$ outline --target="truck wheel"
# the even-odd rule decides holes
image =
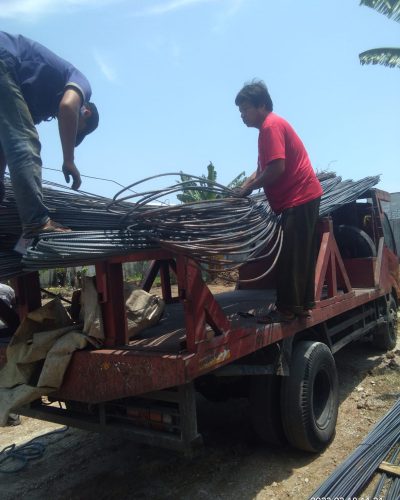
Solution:
[[[386,309],[384,313],[386,323],[377,328],[377,332],[373,334],[372,341],[373,345],[377,348],[385,351],[394,349],[396,345],[397,341],[397,329],[398,325],[397,318],[397,304],[393,296],[391,294],[388,302],[385,301]]]
[[[296,346],[292,357],[289,377],[283,377],[281,391],[281,409],[283,428],[289,443],[299,449],[314,452],[318,452],[325,448],[334,436],[338,410],[338,378],[334,358],[328,347],[324,343],[309,341],[301,341]]]
[[[249,398],[252,424],[255,431],[262,441],[270,445],[282,445],[288,443],[283,430],[281,417],[280,402],[281,377],[273,375],[267,375],[265,376],[255,376],[251,382],[249,390]]]

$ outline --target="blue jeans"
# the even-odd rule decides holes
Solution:
[[[12,56],[0,48],[0,147],[4,153],[8,166],[16,203],[24,232],[41,226],[49,220],[48,210],[43,202],[41,172],[42,163],[40,155],[41,147],[38,134],[27,105],[13,73],[12,65],[14,64]]]

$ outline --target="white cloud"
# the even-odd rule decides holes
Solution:
[[[94,56],[95,60],[99,67],[101,72],[106,78],[108,80],[113,83],[117,82],[117,75],[115,69],[106,61],[105,56],[100,54],[96,49],[94,52]]]
[[[214,2],[219,2],[222,0],[171,0],[156,4],[140,12],[139,14],[144,15],[159,15],[178,10],[187,7],[198,4]]]
[[[21,16],[27,17],[31,19],[42,17],[49,14],[70,12],[80,10],[83,8],[92,7],[116,3],[120,3],[127,0],[0,0],[0,18],[21,18]]]
[[[234,16],[246,0],[163,0],[159,0],[141,11],[134,12],[136,16],[152,16],[161,15],[198,5],[209,3],[218,4],[223,7],[226,7],[224,14],[225,17],[230,17]]]
[[[3,0],[0,11],[0,17],[5,18],[17,18],[22,15],[26,15],[31,16],[43,11],[51,7],[51,0],[9,0]]]
[[[98,8],[102,6],[125,3],[130,8],[135,8],[136,5],[141,2],[129,0],[0,0],[0,18],[14,18],[19,19],[22,17],[30,20],[35,19],[53,14],[62,14],[80,11],[92,8]],[[224,5],[229,6],[225,14],[229,16],[234,15],[241,5],[246,0],[154,0],[156,1],[146,0],[148,7],[136,12],[135,15],[160,15],[202,4],[209,3]]]

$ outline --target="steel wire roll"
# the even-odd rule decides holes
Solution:
[[[140,207],[160,198],[164,195],[168,195],[180,191],[200,191],[213,193],[217,196],[225,197],[230,195],[234,195],[234,191],[214,181],[190,174],[186,174],[182,172],[169,172],[148,177],[135,182],[127,186],[115,194],[112,201],[108,206],[108,210],[115,211],[119,208],[121,203],[134,198],[139,198],[132,210],[135,211]],[[139,185],[151,180],[169,176],[183,176],[190,177],[190,181],[176,182],[171,186],[161,189],[133,193],[120,197],[124,193]]]
[[[282,240],[280,229],[280,217],[273,213],[264,195],[258,194],[244,198],[237,197],[233,191],[217,183],[206,180],[202,177],[190,176],[191,180],[169,186],[164,189],[150,190],[139,193],[127,193],[131,188],[155,178],[181,174],[169,173],[147,178],[131,184],[116,194],[112,200],[84,192],[73,192],[58,184],[43,182],[44,199],[54,219],[72,228],[73,233],[42,235],[23,258],[24,269],[29,270],[85,264],[108,256],[123,255],[151,248],[163,248],[188,255],[210,270],[219,271],[238,268],[245,263],[259,260],[263,251],[267,248],[272,259],[276,261]],[[320,216],[328,215],[344,204],[354,201],[379,181],[379,175],[355,181],[342,181],[340,177],[330,177],[321,182],[324,192],[321,202]],[[0,210],[0,231],[12,248],[21,230],[10,183],[6,179],[6,199]],[[185,204],[161,206],[151,204],[156,198],[180,191],[195,190],[199,188],[217,198]],[[0,255],[0,278],[2,273]]]
[[[265,199],[261,201],[257,199],[233,197],[229,191],[230,197],[221,198],[212,201],[206,200],[170,207],[164,207],[153,210],[149,214],[145,209],[135,215],[135,223],[127,228],[133,231],[138,223],[144,224],[151,216],[150,226],[155,228],[151,238],[162,247],[170,250],[188,254],[197,261],[208,266],[208,270],[214,270],[217,256],[218,269],[234,269],[246,262],[250,262],[263,249],[268,246],[274,236],[279,219],[270,209]]]

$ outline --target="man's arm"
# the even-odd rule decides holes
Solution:
[[[270,162],[260,175],[258,171],[254,172],[239,189],[238,194],[241,196],[248,196],[253,190],[261,188],[264,186],[268,186],[276,182],[277,179],[282,175],[285,170],[285,159],[277,159]]]
[[[75,144],[78,127],[80,109],[82,104],[82,98],[78,91],[71,88],[68,88],[65,92],[60,102],[58,116],[59,131],[63,153],[63,164],[62,168],[67,184],[72,176],[73,182],[71,187],[75,190],[79,189],[81,182],[80,174],[74,162],[74,154]]]

